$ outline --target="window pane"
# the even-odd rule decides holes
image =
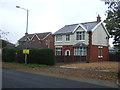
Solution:
[[[79,40],[85,40],[85,32],[77,32],[76,35],[76,39]]]
[[[62,35],[57,35],[56,37],[56,41],[62,41]]]
[[[62,48],[56,48],[56,55],[58,56],[62,55]]]
[[[77,56],[86,56],[86,48],[79,47],[75,47],[77,48],[74,48],[74,55]]]
[[[70,35],[66,35],[66,41],[70,41]]]

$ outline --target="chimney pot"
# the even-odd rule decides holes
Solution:
[[[97,20],[99,23],[101,20],[101,18],[99,14],[98,13]]]

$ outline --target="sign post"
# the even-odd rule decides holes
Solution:
[[[25,64],[27,64],[27,54],[29,54],[29,49],[23,49],[23,54],[25,54]]]

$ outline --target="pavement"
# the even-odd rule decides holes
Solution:
[[[102,86],[113,88],[118,88],[118,85],[116,83],[104,80],[100,80],[91,78],[85,78],[75,77],[69,76],[58,74],[51,73],[47,72],[43,72],[30,70],[21,69],[17,69],[17,70],[25,72],[37,74],[41,75],[54,77],[59,78],[63,78],[64,79],[76,81],[88,83]],[[54,70],[55,71],[56,70],[61,71],[59,70],[64,71],[68,71],[81,73],[84,72],[90,72],[85,70],[80,70],[74,69],[63,67],[50,67],[52,68],[48,67],[44,67],[43,69]],[[3,68],[11,68],[8,66],[3,66]],[[98,71],[93,72],[95,73]]]

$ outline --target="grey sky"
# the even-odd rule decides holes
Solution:
[[[99,0],[0,0],[0,13],[1,11],[0,18],[0,29],[6,32],[10,32],[7,36],[8,40],[13,43],[16,43],[18,39],[19,39],[25,34],[26,28],[26,11],[22,9],[18,8],[15,7],[18,6],[28,9],[29,9],[29,18],[28,33],[36,33],[47,32],[51,32],[53,33],[67,24],[80,23],[84,22],[95,21],[98,14],[100,14],[100,15],[103,21],[106,18],[105,13],[106,9],[107,11],[107,6],[105,5],[103,1]]]

